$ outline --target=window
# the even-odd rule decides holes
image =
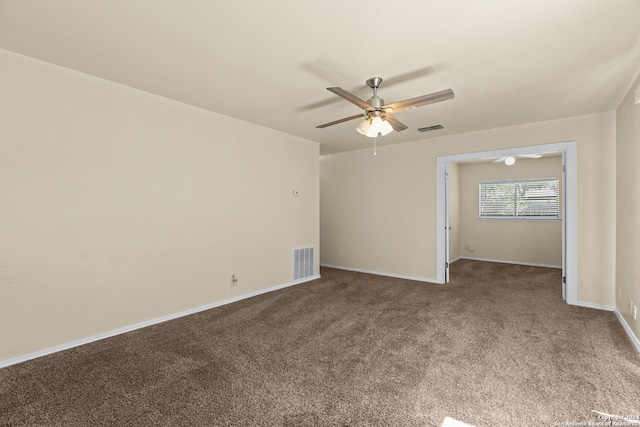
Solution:
[[[479,201],[479,218],[518,219],[522,220],[559,219],[559,181],[556,177],[547,179],[540,179],[509,181],[482,181],[479,185],[480,196]]]

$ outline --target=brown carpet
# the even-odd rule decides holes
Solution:
[[[451,285],[437,285],[323,268],[321,279],[19,364],[0,370],[0,425],[93,426],[97,425],[256,426],[441,426],[446,417],[477,426],[551,426],[566,422],[598,422],[596,411],[617,415],[640,415],[640,357],[613,313],[566,305],[560,298],[560,270],[462,260],[453,264]]]

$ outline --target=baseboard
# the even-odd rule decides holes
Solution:
[[[437,284],[438,282],[436,280],[419,277],[403,275],[400,275],[382,272],[367,270],[335,265],[327,264],[320,264],[321,267],[324,267],[357,272],[382,276],[403,279],[418,281]]]
[[[490,262],[508,264],[523,265],[528,266],[548,268],[562,269],[562,266],[554,265],[543,264],[533,263],[522,262],[510,261],[490,259],[461,256],[455,259],[455,261],[463,259],[478,261]]]
[[[640,352],[640,342],[639,338],[635,335],[631,328],[626,321],[619,311],[615,308],[613,311],[622,325],[638,352]]]
[[[451,264],[463,258],[459,256],[453,259],[449,260],[449,264]]]
[[[597,304],[578,302],[577,306],[601,310],[614,312],[619,321],[622,325],[625,331],[638,351],[640,353],[640,340],[635,335],[631,328],[626,321],[619,311],[615,308],[610,306],[606,306]]]
[[[578,301],[578,303],[572,305],[581,307],[594,309],[606,311],[614,311],[615,309],[614,307],[597,304],[582,302]]]
[[[12,358],[0,361],[0,369],[6,367],[30,360],[100,340],[136,330],[203,311],[218,307],[277,290],[311,281],[320,278],[320,275],[315,275],[246,294],[187,310],[117,329],[77,340]]]

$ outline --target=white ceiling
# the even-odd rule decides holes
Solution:
[[[376,0],[272,0],[0,0],[0,48],[12,51],[260,125],[319,142],[323,154],[369,147],[373,141],[356,133],[357,120],[322,129],[314,126],[360,113],[359,108],[325,90],[337,85],[367,100],[371,93],[363,81],[377,75],[385,79],[378,94],[388,103],[452,88],[457,98],[395,114],[409,129],[377,139],[379,145],[614,110],[627,92],[640,69],[640,1],[636,0],[400,0],[395,2]],[[434,124],[443,124],[445,129],[421,134],[417,128]]]

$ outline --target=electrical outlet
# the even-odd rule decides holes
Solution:
[[[632,314],[634,305],[633,303],[633,300],[630,300],[630,311]]]
[[[238,282],[238,276],[236,274],[232,274],[231,282],[231,286],[236,286]]]
[[[637,320],[637,306],[634,305],[633,308],[633,319],[636,320]]]

